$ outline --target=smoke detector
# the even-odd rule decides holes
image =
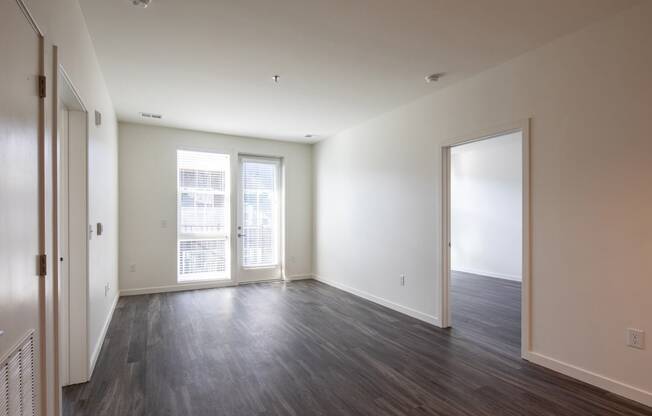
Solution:
[[[132,4],[133,6],[143,8],[147,8],[151,2],[151,0],[132,0]]]
[[[425,77],[426,82],[429,83],[436,82],[445,74],[443,73],[435,73]]]

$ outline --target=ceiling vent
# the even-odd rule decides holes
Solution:
[[[142,112],[140,113],[141,117],[145,118],[158,119],[162,119],[162,115],[160,114],[156,114],[150,113]]]
[[[436,82],[440,80],[440,78],[445,74],[441,73],[434,73],[436,74],[432,74],[425,77],[426,82],[429,83]]]
[[[132,5],[136,7],[143,8],[147,8],[151,2],[151,0],[132,0]]]

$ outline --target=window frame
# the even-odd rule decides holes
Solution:
[[[185,147],[180,147],[175,148],[176,190],[176,214],[177,218],[176,227],[176,282],[180,284],[208,282],[232,281],[232,257],[232,202],[233,185],[232,181],[233,175],[232,168],[233,158],[230,152],[213,149]],[[206,153],[218,155],[226,159],[224,185],[224,229],[222,232],[210,233],[192,233],[182,232],[182,223],[181,219],[182,207],[182,196],[183,192],[181,188],[179,156],[182,151],[189,152]],[[196,241],[198,240],[223,240],[225,245],[225,271],[217,273],[197,273],[188,278],[183,278],[180,272],[180,245],[182,241]],[[223,194],[219,192],[209,192],[214,195]]]

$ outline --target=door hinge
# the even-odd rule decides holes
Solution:
[[[46,276],[47,274],[47,256],[44,254],[38,256],[38,275],[41,276]]]
[[[46,96],[46,76],[42,75],[41,74],[38,78],[38,83],[39,97],[41,98],[45,98]]]

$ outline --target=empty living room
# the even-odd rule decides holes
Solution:
[[[652,416],[652,1],[639,0],[0,0],[0,227],[0,416],[521,416]]]

